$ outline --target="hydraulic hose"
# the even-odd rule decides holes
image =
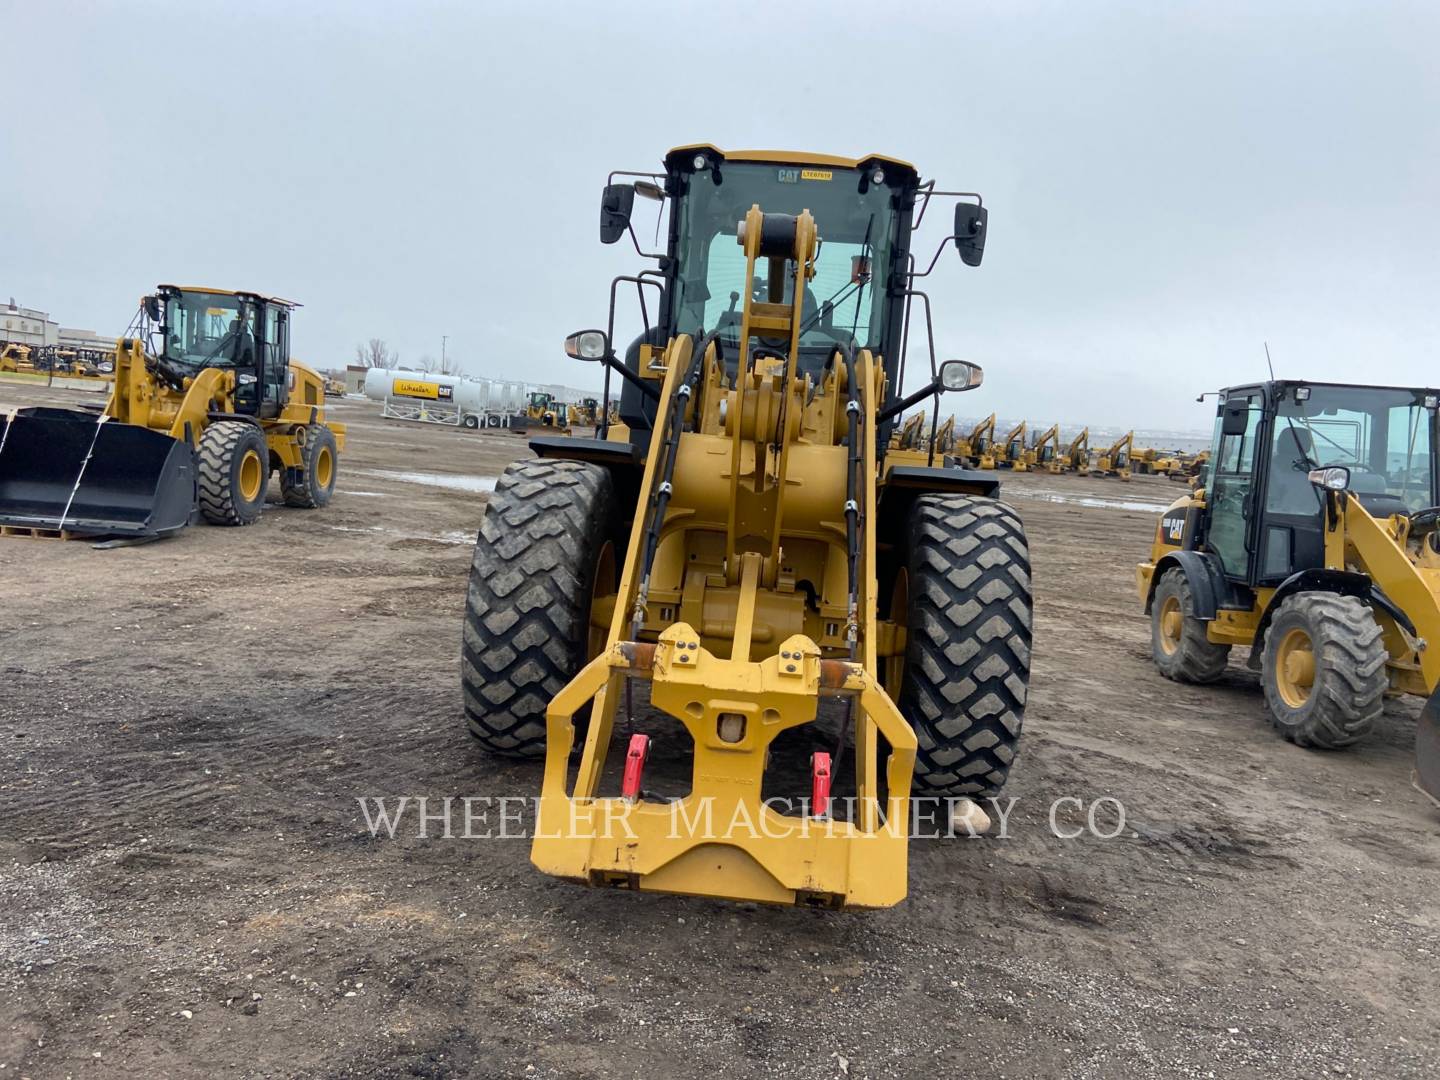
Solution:
[[[689,367],[675,393],[675,399],[666,417],[666,426],[663,437],[664,464],[660,483],[650,497],[650,521],[646,532],[641,567],[641,577],[632,614],[632,640],[637,640],[645,618],[652,567],[671,494],[685,412],[693,395],[705,354],[714,342],[718,356],[721,348],[718,328],[702,338],[691,358]]]

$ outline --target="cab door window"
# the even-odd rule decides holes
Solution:
[[[1207,547],[1220,558],[1226,577],[1247,580],[1250,572],[1250,527],[1254,509],[1255,468],[1263,414],[1261,395],[1257,392],[1252,395],[1228,398],[1223,410],[1239,412],[1244,418],[1244,432],[1225,433],[1223,424],[1219,425],[1206,498],[1210,511]]]
[[[264,361],[260,375],[263,386],[264,413],[268,416],[277,415],[283,403],[288,362],[288,313],[283,307],[269,307],[266,312],[264,342]]]

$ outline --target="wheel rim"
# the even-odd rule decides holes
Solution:
[[[257,452],[252,449],[246,451],[241,460],[239,472],[239,489],[242,500],[247,503],[255,501],[259,496],[264,475],[264,470]]]
[[[1275,655],[1274,671],[1277,690],[1287,706],[1297,709],[1303,707],[1310,697],[1314,683],[1315,665],[1313,643],[1307,632],[1298,627],[1287,632],[1278,644]]]
[[[1181,608],[1179,598],[1175,596],[1166,596],[1161,604],[1157,620],[1160,647],[1166,655],[1174,655],[1180,647],[1182,638],[1184,617]]]
[[[904,676],[906,661],[906,645],[904,640],[908,614],[908,571],[903,567],[898,570],[891,596],[890,610],[890,621],[896,626],[896,653],[884,659],[883,676],[884,688],[892,700],[898,700]]]
[[[314,473],[316,482],[321,489],[328,489],[333,481],[334,471],[334,464],[332,455],[328,446],[321,446],[316,455],[314,465]]]

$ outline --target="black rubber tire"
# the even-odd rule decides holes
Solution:
[[[303,470],[300,476],[292,482],[288,470],[281,469],[281,482],[284,505],[297,508],[319,508],[330,504],[338,474],[338,452],[333,432],[322,423],[306,426],[307,435],[302,452]],[[322,453],[328,453],[330,464],[328,482],[322,483],[318,479],[321,470],[317,470],[316,464]]]
[[[1028,548],[1022,522],[1010,506],[988,498],[960,495],[935,495],[916,498],[903,544],[908,583],[906,660],[897,704],[918,737],[914,790],[915,795],[986,797],[1001,791],[1017,752],[1027,691],[1031,656],[1033,608]]]
[[[462,420],[463,426],[468,429],[478,429],[480,422],[478,416],[471,414],[466,414]]]
[[[1284,737],[1301,746],[1336,750],[1354,743],[1368,734],[1383,711],[1383,697],[1389,682],[1385,665],[1388,657],[1380,627],[1368,605],[1354,597],[1325,592],[1301,592],[1283,600],[1267,629],[1262,664],[1262,684],[1271,722]],[[1276,676],[1276,656],[1281,643],[1291,629],[1302,629],[1310,638],[1315,657],[1314,678],[1308,697],[1300,708],[1292,708],[1281,695]]]
[[[269,451],[264,433],[258,426],[244,421],[216,421],[202,432],[199,449],[199,509],[207,522],[218,525],[239,526],[252,524],[262,513],[269,477]],[[250,451],[258,455],[264,475],[256,495],[248,500],[243,497],[240,484],[242,464]]]
[[[492,414],[486,415],[485,424],[486,428],[498,428],[501,422],[499,417]]]
[[[1183,570],[1176,567],[1166,571],[1156,585],[1151,607],[1151,644],[1153,661],[1162,676],[1175,681],[1203,684],[1214,682],[1227,671],[1231,646],[1209,642],[1205,622],[1193,616],[1193,599],[1188,580]],[[1175,651],[1167,654],[1162,642],[1161,620],[1166,601],[1172,598],[1178,602],[1183,621],[1180,640]]]
[[[607,469],[593,464],[568,461],[524,460],[509,464],[498,480],[481,523],[472,561],[462,647],[461,676],[468,730],[485,749],[498,755],[521,758],[543,757],[546,742],[545,711],[551,699],[577,674],[588,658],[590,610],[598,564],[607,543],[614,544],[617,513],[613,482]]]

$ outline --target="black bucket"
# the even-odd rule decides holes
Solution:
[[[0,431],[0,526],[63,532],[93,536],[148,537],[168,535],[190,524],[197,502],[197,472],[191,448],[161,432],[101,418],[94,413],[52,408],[22,408]]]
[[[1412,778],[1414,785],[1440,807],[1440,687],[1428,697],[1417,721],[1415,769]]]

